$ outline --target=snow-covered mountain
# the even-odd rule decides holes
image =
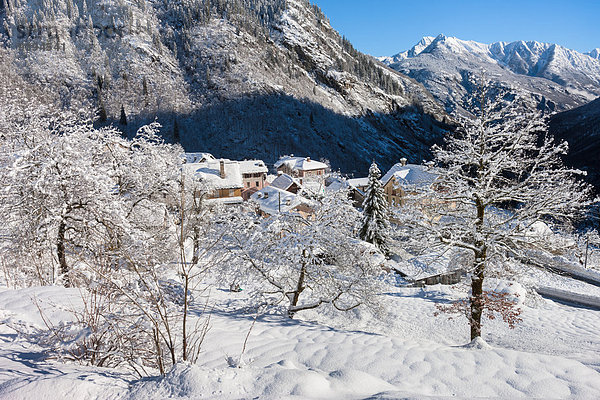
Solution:
[[[404,52],[399,53],[391,57],[380,57],[379,59],[386,64],[393,64],[398,62],[398,61],[417,56],[425,50],[436,38],[432,36],[425,36],[414,46],[410,49]]]
[[[426,37],[411,49],[391,57],[381,57],[381,61],[424,84],[439,101],[443,102],[449,112],[457,111],[464,112],[465,99],[470,94],[472,87],[469,82],[469,76],[484,74],[490,79],[524,93],[529,105],[549,112],[567,110],[584,104],[600,96],[600,62],[597,49],[585,55],[556,44],[518,41],[510,43],[504,42],[486,44],[440,35],[434,38]]]
[[[178,136],[186,149],[193,151],[210,151],[220,156],[235,158],[260,157],[271,163],[281,154],[292,153],[328,158],[335,169],[365,172],[372,159],[391,164],[404,155],[415,162],[427,157],[430,145],[441,138],[445,128],[443,109],[422,85],[357,51],[335,31],[319,8],[304,0],[9,0],[0,0],[0,36],[4,47],[10,48],[16,69],[30,82],[53,95],[60,107],[106,113],[109,123],[118,121],[122,105],[130,123],[124,128],[132,136],[136,126],[159,118],[167,138]]]

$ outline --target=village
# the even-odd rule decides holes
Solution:
[[[328,164],[311,158],[291,155],[281,156],[270,171],[266,163],[261,160],[250,160],[238,161],[220,158],[215,158],[211,153],[185,153],[184,172],[197,180],[207,182],[212,190],[208,198],[209,202],[224,205],[237,205],[250,201],[256,204],[258,213],[264,216],[274,215],[280,213],[297,213],[305,217],[311,215],[311,197],[329,191],[347,189],[355,207],[361,208],[369,181],[369,177],[347,178],[339,173],[332,172]],[[414,193],[431,187],[437,176],[431,163],[424,165],[409,164],[406,158],[401,158],[381,179],[387,203],[390,208],[405,205],[407,193]]]

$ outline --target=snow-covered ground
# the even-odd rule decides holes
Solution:
[[[209,294],[213,307],[210,331],[204,342],[200,359],[196,365],[182,364],[176,366],[164,377],[139,380],[125,372],[61,362],[49,356],[30,334],[33,326],[44,327],[33,298],[54,324],[72,318],[68,310],[80,304],[79,290],[56,287],[44,287],[15,290],[0,288],[0,398],[13,399],[75,398],[80,399],[122,399],[205,398],[228,399],[256,398],[277,399],[305,398],[380,399],[411,398],[568,398],[591,399],[600,397],[600,311],[573,307],[540,298],[523,302],[522,323],[512,330],[498,320],[484,321],[484,341],[468,347],[468,327],[465,318],[448,319],[446,315],[435,317],[436,305],[457,297],[457,291],[449,287],[405,288],[389,285],[381,296],[385,311],[378,317],[359,309],[348,315],[308,312],[300,313],[295,321],[274,314],[260,317],[252,328],[253,317],[235,311],[247,293],[232,293],[217,285]],[[561,277],[555,287],[568,288],[571,281]],[[250,330],[245,353],[240,361],[243,343]]]

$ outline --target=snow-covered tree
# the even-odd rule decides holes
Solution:
[[[514,323],[517,316],[502,296],[484,290],[485,276],[510,274],[504,262],[507,256],[523,255],[536,247],[543,248],[542,244],[547,236],[535,233],[541,222],[551,226],[561,221],[575,218],[578,209],[588,204],[589,188],[576,177],[583,173],[564,167],[560,157],[568,151],[567,142],[557,143],[545,133],[547,129],[538,116],[517,109],[510,97],[482,83],[476,100],[475,119],[462,121],[461,128],[454,136],[449,136],[445,147],[434,147],[435,160],[440,167],[432,200],[420,201],[427,210],[420,224],[427,234],[443,246],[462,249],[472,254],[468,268],[471,277],[470,296],[463,310],[469,319],[472,339],[481,336],[481,320],[484,313],[493,319],[493,312],[499,312],[507,323]]]
[[[70,285],[69,273],[71,268],[68,254],[85,253],[102,221],[110,220],[115,198],[111,191],[114,183],[109,172],[109,155],[105,147],[110,142],[118,139],[118,132],[108,129],[97,131],[88,123],[77,123],[70,119],[48,120],[46,126],[38,126],[28,133],[22,144],[15,144],[14,161],[6,168],[8,173],[7,192],[11,194],[4,207],[10,207],[7,217],[7,225],[16,248],[41,256],[48,266],[57,261],[59,272],[65,285]],[[55,273],[51,270],[37,272],[42,283],[54,282]]]
[[[365,241],[376,245],[379,249],[385,253],[387,252],[387,232],[389,228],[389,220],[387,206],[381,181],[380,182],[381,172],[374,161],[369,169],[369,181],[362,207],[363,211],[362,223],[359,234],[360,238]]]
[[[228,240],[232,259],[227,270],[227,279],[248,287],[256,307],[282,306],[290,318],[301,310],[314,309],[327,305],[337,310],[348,310],[361,306],[376,306],[375,298],[377,293],[375,276],[380,272],[379,265],[383,258],[375,247],[354,238],[358,225],[359,215],[347,198],[347,193],[341,191],[336,193],[328,193],[322,198],[314,201],[314,214],[306,218],[297,214],[283,213],[264,219],[250,213],[236,215]]]

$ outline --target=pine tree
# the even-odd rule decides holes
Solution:
[[[99,108],[98,112],[99,122],[103,123],[106,122],[108,117],[107,114],[106,110],[102,101],[100,101]]]
[[[121,107],[121,111],[119,123],[121,125],[127,125],[127,117],[124,108],[123,104]]]
[[[374,161],[369,170],[369,182],[365,198],[363,204],[363,213],[362,226],[359,233],[360,238],[365,241],[376,245],[382,252],[387,253],[388,251],[386,243],[387,239],[387,231],[389,227],[387,208],[382,185],[379,179],[382,174]]]
[[[177,120],[174,120],[173,129],[173,139],[175,143],[179,143],[180,141],[180,132]]]

